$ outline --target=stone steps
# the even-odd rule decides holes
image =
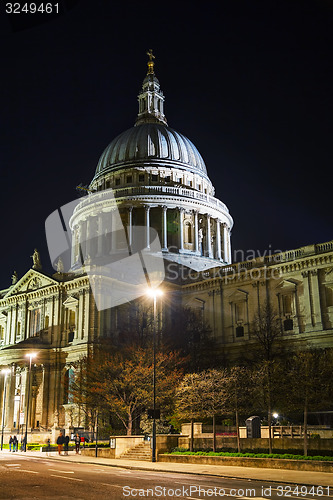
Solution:
[[[152,454],[151,449],[150,442],[145,442],[139,444],[134,447],[127,450],[119,457],[122,459],[135,460],[146,461],[150,461],[151,459]]]

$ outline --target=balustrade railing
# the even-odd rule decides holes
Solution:
[[[213,196],[193,190],[181,187],[161,186],[134,186],[117,189],[114,189],[112,193],[115,199],[122,197],[155,194],[160,194],[180,196],[199,200],[211,204],[228,213],[230,212],[225,204]],[[77,206],[77,211],[91,202],[91,198],[93,195],[95,202],[101,201],[106,198],[110,198],[110,191],[106,190],[86,196]]]

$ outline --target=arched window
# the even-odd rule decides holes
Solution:
[[[64,404],[68,404],[73,403],[74,399],[73,395],[73,391],[75,378],[74,370],[71,368],[65,372],[64,379]]]

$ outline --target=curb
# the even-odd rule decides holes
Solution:
[[[35,458],[46,458],[55,461],[64,461],[68,463],[72,463],[104,466],[132,470],[140,470],[148,472],[151,472],[183,474],[197,475],[215,477],[220,477],[225,479],[242,480],[249,480],[263,483],[264,482],[268,482],[272,484],[298,485],[302,484],[309,486],[322,486],[322,484],[316,484],[303,480],[304,481],[279,480],[281,481],[275,480],[247,477],[236,477],[233,475],[228,475],[223,473],[219,474],[215,474],[208,472],[196,471],[182,471],[171,469],[162,469],[154,467],[149,467],[126,464],[101,463],[92,461],[69,460],[63,455],[61,459],[50,456],[45,457],[43,456],[38,456]],[[291,472],[286,469],[266,469],[267,471],[272,470],[278,470],[282,472],[286,471]],[[306,472],[305,470],[300,472]]]

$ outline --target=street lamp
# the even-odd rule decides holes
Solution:
[[[24,446],[24,450],[26,453],[27,447],[27,431],[29,415],[30,394],[30,385],[31,371],[32,359],[36,357],[36,353],[30,353],[26,354],[26,357],[29,357],[29,367],[28,386],[27,400],[26,415],[26,426],[25,431]]]
[[[10,369],[4,369],[0,372],[4,374],[4,392],[3,396],[2,415],[2,423],[1,442],[1,452],[3,448],[3,436],[4,432],[5,416],[5,405],[6,399],[7,379],[8,374],[9,376],[10,370]]]
[[[157,318],[157,297],[163,295],[163,291],[159,289],[149,288],[146,294],[153,298],[153,421],[152,444],[152,462],[156,462],[156,340]]]

